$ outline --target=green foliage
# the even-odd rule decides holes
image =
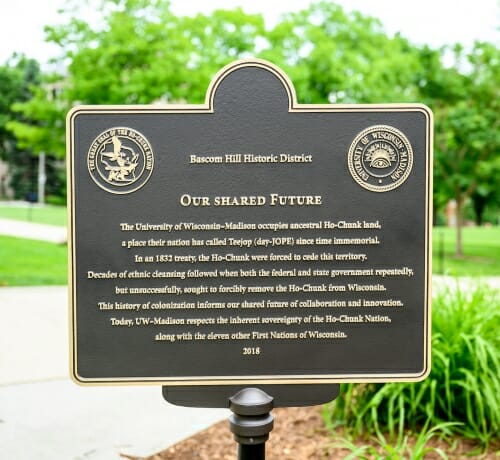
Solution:
[[[210,80],[220,67],[234,59],[254,53],[254,42],[264,27],[261,15],[248,15],[239,9],[232,11],[215,11],[210,16],[178,17],[170,11],[169,1],[118,0],[112,3],[102,2],[101,9],[106,23],[104,27],[96,27],[72,17],[66,25],[46,28],[48,40],[58,43],[63,51],[63,56],[69,63],[62,96],[69,105],[76,101],[87,104],[147,104],[157,102],[203,102]]]
[[[32,96],[31,87],[39,81],[40,71],[36,61],[28,59],[23,56],[13,56],[4,66],[0,66],[0,159],[6,162],[9,167],[10,177],[9,183],[3,177],[0,186],[0,197],[6,197],[8,188],[13,187],[15,198],[24,198],[25,194],[36,189],[31,186],[36,183],[36,178],[32,173],[36,170],[31,166],[36,162],[31,149],[22,149],[13,133],[8,129],[11,124],[23,122],[24,118],[18,113],[13,110],[13,106],[16,102],[29,100]]]
[[[388,439],[382,432],[377,431],[376,436],[372,437],[373,444],[360,446],[355,444],[350,440],[346,438],[336,445],[342,448],[348,449],[351,453],[345,457],[345,460],[398,460],[402,459],[413,460],[425,460],[429,454],[433,453],[444,459],[448,458],[441,448],[427,446],[429,442],[437,436],[443,436],[443,434],[449,433],[449,428],[455,424],[449,423],[442,423],[429,429],[426,425],[416,436],[415,439],[411,439],[409,435],[402,429],[398,432],[397,440]]]
[[[65,245],[58,245],[50,243],[4,236],[0,236],[0,286],[26,286],[49,285],[67,285],[67,249]]]
[[[500,394],[498,390],[498,377],[500,373],[500,301],[499,292],[484,287],[462,291],[458,286],[454,289],[440,290],[433,303],[432,368],[430,376],[422,382],[416,383],[367,384],[363,385],[342,384],[340,397],[325,408],[325,417],[328,424],[343,423],[351,434],[387,432],[391,440],[398,439],[404,427],[416,432],[427,426],[438,426],[443,423],[455,423],[446,427],[450,434],[457,433],[487,446],[490,442],[499,439],[500,429]]]
[[[34,114],[29,111],[21,113],[15,109],[22,106],[31,107],[35,102],[40,105],[37,98],[41,88],[35,85],[40,84],[41,75],[38,63],[23,56],[13,56],[6,65],[0,67],[0,158],[9,165],[9,183],[2,183],[0,189],[0,197],[5,197],[7,193],[7,186],[13,189],[15,199],[25,199],[28,194],[36,192],[37,188],[38,159],[32,148],[34,140],[39,137],[38,147],[44,146],[43,152],[52,152],[57,143],[53,134],[48,134],[42,129],[43,123],[34,123],[30,118]],[[46,160],[46,191],[59,196],[64,195],[64,189],[65,180],[61,173],[61,168],[53,156],[47,155]],[[53,106],[44,102],[40,104],[48,110]],[[38,113],[38,116],[46,116],[46,113]]]
[[[500,161],[498,157],[500,146],[500,122],[498,116],[500,109],[500,50],[491,44],[483,43],[476,43],[473,49],[468,52],[458,45],[453,49],[454,65],[447,69],[431,68],[427,74],[428,88],[423,91],[423,95],[434,110],[436,126],[434,174],[435,195],[439,196],[441,201],[452,199],[456,201],[458,222],[457,229],[456,252],[457,256],[463,255],[461,232],[464,205],[471,197],[475,202],[475,207],[479,222],[486,203],[494,203],[498,205],[500,198],[497,185],[500,179]],[[442,54],[451,53],[450,49],[443,49]]]
[[[446,291],[437,297],[433,309],[433,368],[431,379],[436,381],[436,415],[443,420],[457,421],[465,424],[458,428],[459,432],[484,444],[500,436],[500,395],[498,391],[498,377],[500,373],[500,338],[498,334],[500,327],[500,301],[499,292],[485,288],[480,288],[470,292],[461,289],[458,288]]]
[[[67,0],[60,25],[46,27],[46,40],[59,46],[60,54],[54,61],[63,72],[43,76],[43,84],[34,89],[31,98],[14,105],[19,118],[0,122],[0,131],[6,125],[15,134],[19,145],[62,158],[65,153],[65,114],[75,104],[203,103],[209,82],[221,67],[234,59],[255,56],[270,60],[285,70],[293,81],[300,103],[319,103],[425,102],[435,113],[434,205],[436,213],[451,199],[456,199],[460,218],[466,202],[471,199],[479,222],[485,210],[500,206],[500,160],[498,153],[500,143],[499,110],[500,50],[492,44],[480,43],[467,50],[460,46],[436,50],[414,45],[400,35],[388,36],[378,20],[355,12],[346,14],[340,6],[328,1],[320,1],[299,12],[284,15],[275,27],[266,30],[262,14],[249,15],[239,9],[189,17],[173,15],[168,0],[96,0],[100,20],[90,24],[79,17],[86,2]],[[456,254],[462,256],[461,218],[456,241]]]
[[[262,15],[247,15],[242,10],[216,11],[209,16],[177,17],[171,12],[168,0],[115,0],[103,1],[98,5],[103,22],[96,24],[90,24],[79,19],[78,14],[81,2],[69,1],[63,14],[68,18],[64,24],[46,28],[47,40],[59,46],[62,54],[55,61],[66,69],[63,75],[48,75],[42,86],[38,87],[32,99],[15,107],[29,119],[38,123],[11,123],[10,127],[23,145],[32,145],[35,151],[50,152],[61,158],[65,153],[65,115],[74,104],[147,104],[156,103],[203,102],[210,80],[222,66],[235,59],[255,54],[256,39],[265,27]]]
[[[69,2],[64,13],[68,19],[63,24],[46,28],[47,40],[59,46],[62,54],[55,60],[66,68],[64,75],[49,75],[30,101],[15,106],[28,119],[38,123],[12,123],[10,127],[22,143],[34,146],[35,151],[51,152],[59,156],[64,156],[64,115],[73,104],[146,104],[158,102],[181,102],[198,103],[203,101],[210,80],[221,67],[234,59],[253,56],[266,58],[288,71],[302,101],[315,103],[336,102],[381,102],[418,100],[419,89],[414,80],[420,66],[418,49],[400,36],[388,38],[379,21],[357,13],[347,14],[338,6],[329,2],[320,2],[301,12],[287,15],[273,30],[266,30],[262,14],[250,15],[239,9],[230,11],[218,10],[209,15],[198,14],[194,17],[180,17],[172,14],[168,0],[116,0],[100,2],[99,8],[103,22],[91,25],[77,17],[81,2]]]
[[[294,83],[300,101],[308,103],[325,103],[329,102],[346,103],[394,102],[418,101],[418,88],[415,83],[415,76],[420,66],[418,49],[400,36],[389,38],[378,20],[355,12],[347,15],[340,6],[330,2],[323,1],[311,5],[307,10],[289,14],[267,35],[271,46],[262,52],[262,57],[276,63],[285,69]]]
[[[52,85],[53,77],[44,76],[42,85],[32,87],[33,93],[32,98],[24,102],[18,102],[12,106],[13,110],[23,115],[21,119],[12,121],[7,124],[7,128],[15,135],[20,148],[33,150],[37,154],[42,152],[62,158],[65,152],[65,121],[64,112],[68,110],[68,105],[55,101],[53,92],[56,91]]]
[[[67,72],[58,81],[56,76],[27,103],[17,106],[24,114],[44,122],[34,126],[11,125],[17,135],[40,150],[63,154],[62,120],[66,111],[76,102],[84,104],[147,104],[157,102],[203,102],[209,81],[221,67],[234,59],[255,56],[266,58],[288,71],[302,101],[315,103],[336,102],[381,102],[418,100],[419,90],[414,78],[420,65],[418,49],[400,36],[388,38],[379,21],[356,13],[346,15],[340,7],[328,2],[320,2],[301,12],[287,15],[273,30],[266,30],[262,16],[245,14],[240,8],[230,11],[217,10],[208,16],[199,14],[194,17],[177,17],[171,11],[168,1],[117,0],[112,2],[103,1],[99,6],[104,23],[93,25],[78,19],[78,2],[70,2],[66,12],[69,18],[65,24],[46,28],[48,40],[60,46],[62,52],[57,61],[67,64]],[[48,94],[55,83],[58,90],[55,99]]]
[[[12,104],[16,102],[26,100],[31,97],[31,85],[36,84],[39,80],[39,75],[40,71],[37,62],[20,55],[21,56],[14,55],[6,64],[0,67],[0,146],[12,140],[7,137],[11,134],[5,129],[8,122],[17,117],[11,109]]]

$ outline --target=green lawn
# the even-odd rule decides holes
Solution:
[[[455,256],[456,229],[452,228],[438,227],[433,230],[433,272],[450,275],[461,276],[500,276],[500,227],[467,227],[463,229],[463,249],[464,255],[461,259]],[[441,241],[444,255],[442,262],[439,256],[441,244]]]
[[[47,205],[43,206],[33,205],[29,205],[18,207],[3,205],[0,202],[0,218],[19,220],[37,223],[65,226],[66,224],[66,207],[62,206],[55,206]]]
[[[67,246],[33,240],[24,239],[6,236],[0,236],[0,286],[26,286],[49,285],[67,285]]]

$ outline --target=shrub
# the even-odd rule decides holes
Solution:
[[[402,430],[408,428],[415,431],[424,426],[435,426],[452,421],[446,431],[450,434],[458,434],[476,441],[483,446],[500,437],[500,304],[499,291],[484,287],[463,291],[458,287],[451,289],[442,289],[433,301],[432,322],[432,368],[430,376],[426,380],[416,383],[362,384],[342,384],[339,398],[325,407],[324,415],[327,425],[344,424],[350,434],[355,435],[385,431],[392,437],[400,436]]]

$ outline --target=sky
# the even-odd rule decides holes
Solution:
[[[460,42],[468,46],[476,40],[483,40],[497,43],[500,47],[500,0],[336,0],[347,11],[358,10],[365,14],[379,18],[390,35],[399,32],[416,44],[428,44],[434,47]],[[58,54],[55,47],[44,42],[43,26],[61,23],[61,18],[56,11],[65,4],[65,0],[18,0],[10,1],[2,0],[0,7],[0,64],[4,63],[14,52],[21,52],[44,63]],[[175,13],[183,15],[191,15],[198,12],[207,13],[216,8],[230,9],[240,6],[248,13],[262,12],[269,27],[275,24],[283,12],[300,10],[308,6],[312,0],[171,0],[172,8]],[[92,19],[92,11],[87,18]]]

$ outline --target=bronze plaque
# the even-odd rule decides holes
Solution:
[[[420,104],[334,105],[298,105],[293,86],[283,71],[262,60],[232,62],[213,78],[204,105],[82,106],[74,108],[67,116],[70,230],[71,341],[72,377],[79,383],[156,383],[166,385],[214,385],[413,381],[424,379],[430,370],[430,285],[432,161],[432,112]]]

